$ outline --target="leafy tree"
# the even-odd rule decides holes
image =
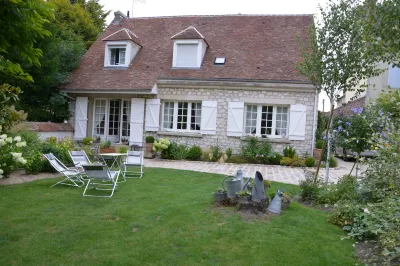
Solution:
[[[94,24],[97,29],[101,32],[105,29],[107,25],[106,23],[106,19],[109,14],[112,11],[107,11],[103,10],[104,6],[100,4],[99,5],[99,0],[89,0],[87,1],[83,0],[80,0],[76,1],[71,1],[71,3],[74,2],[80,3],[89,12]]]
[[[376,63],[375,59],[366,56],[366,45],[364,45],[364,33],[361,19],[360,21],[361,14],[358,0],[342,0],[338,1],[330,0],[325,9],[319,5],[320,19],[315,19],[315,25],[311,26],[309,44],[301,44],[303,60],[298,69],[301,73],[307,76],[319,92],[324,90],[330,99],[331,107],[331,112],[327,127],[326,136],[328,140],[328,147],[331,146],[329,142],[334,105],[335,100],[347,91],[356,91],[357,94],[364,90],[367,85],[362,83],[367,78],[380,74],[376,67]],[[327,183],[329,176],[329,159],[327,160],[325,180]],[[315,175],[315,180],[317,180],[320,162]],[[326,157],[330,158],[329,149]]]

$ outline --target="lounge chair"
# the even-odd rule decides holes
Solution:
[[[99,164],[92,164],[90,165],[81,165],[83,168],[89,180],[87,184],[83,193],[83,196],[100,197],[112,197],[117,186],[118,178],[121,171],[110,171],[107,165]],[[95,190],[106,191],[111,191],[111,195],[102,196],[104,195],[86,194],[88,188],[94,188]],[[112,188],[104,188],[110,186]],[[100,182],[95,182],[97,180]]]
[[[69,185],[71,186],[80,187],[84,185],[85,184],[82,178],[81,174],[78,170],[69,168],[67,167],[51,153],[47,154],[44,154],[45,157],[49,162],[54,169],[65,177],[66,178],[62,180],[51,186],[52,187],[59,184]]]
[[[127,178],[127,174],[138,175],[139,175],[140,179],[143,175],[144,162],[143,155],[143,151],[128,151],[127,154],[125,161],[123,163],[124,167],[123,176]],[[128,167],[139,167],[140,169],[140,171],[131,171],[133,170],[128,171],[127,168]]]
[[[83,164],[88,165],[88,164],[92,164],[85,152],[86,151],[81,150],[79,151],[69,151],[69,154],[73,162],[75,167],[80,171],[82,175],[86,176],[84,170],[81,165]]]

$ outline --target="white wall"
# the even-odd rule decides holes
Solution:
[[[36,132],[38,133],[40,138],[44,140],[50,137],[55,137],[58,139],[56,140],[61,140],[66,137],[74,138],[73,137],[73,132],[58,132],[54,131],[56,132]]]

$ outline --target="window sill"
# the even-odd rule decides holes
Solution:
[[[198,138],[202,138],[204,136],[201,133],[179,132],[160,131],[157,132],[158,135],[175,136],[192,137]]]
[[[257,137],[257,141],[262,142],[280,143],[287,144],[291,144],[291,141],[287,139],[277,138],[261,138]],[[246,136],[247,137],[240,137],[240,140],[249,141],[249,140],[254,137],[250,137]]]
[[[104,66],[104,69],[123,69],[127,70],[128,68],[128,66]]]

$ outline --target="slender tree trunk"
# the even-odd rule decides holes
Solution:
[[[326,140],[323,145],[321,155],[319,159],[318,165],[316,170],[314,178],[314,182],[317,182],[318,178],[318,175],[321,164],[322,158],[325,151],[326,145]],[[328,139],[328,134],[330,127],[333,115],[334,106],[333,105],[333,101],[331,101],[331,107],[330,116],[329,118],[325,136],[326,136],[326,139]]]
[[[328,130],[327,147],[327,156],[326,161],[325,178],[325,183],[328,183],[329,179],[329,172],[330,162],[331,144],[331,139],[330,126]]]

